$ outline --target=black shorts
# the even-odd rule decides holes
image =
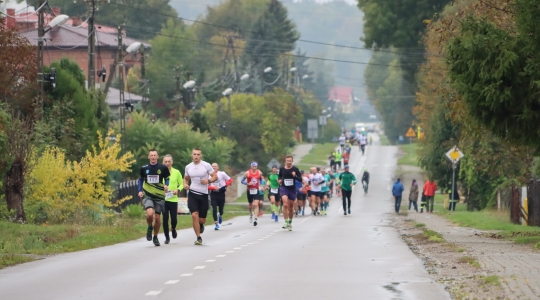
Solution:
[[[248,189],[247,200],[248,198],[248,203],[251,203],[256,200],[264,200],[264,195],[260,195],[260,194],[257,190],[257,193],[252,195],[248,192],[250,191]]]
[[[268,199],[270,199],[271,196],[274,196],[275,201],[279,201],[281,200],[280,197],[279,191],[278,193],[271,193],[271,191],[268,195]]]
[[[341,167],[341,161],[337,161],[336,164],[337,166]]]
[[[297,193],[297,200],[304,201],[306,200],[306,194],[302,193]]]
[[[193,192],[189,192],[188,195],[188,209],[189,209],[191,213],[196,212],[198,212],[200,218],[206,218],[209,208],[208,194],[197,194]]]
[[[309,197],[313,196],[321,198],[322,197],[321,195],[322,193],[318,191],[308,191],[308,196],[311,196]]]

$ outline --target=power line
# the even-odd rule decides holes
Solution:
[[[296,57],[316,60],[336,62],[343,63],[365,65],[369,65],[389,67],[397,67],[402,68],[415,65],[414,64],[408,65],[394,65],[373,63],[365,62],[361,62],[345,60],[333,59],[317,57],[282,53],[276,52],[282,55],[292,57]],[[212,45],[222,47],[227,47],[227,45],[208,42],[192,39],[180,37],[169,35],[164,34],[136,28],[132,26],[124,26],[126,27],[131,28],[148,33],[180,40],[185,40],[198,43]],[[246,50],[251,50],[244,47],[236,47],[239,49]]]
[[[109,3],[114,5],[126,7],[137,10],[146,12],[150,11],[155,14],[178,19],[195,23],[216,27],[224,29],[250,33],[256,33],[253,31],[243,29],[233,28],[201,21],[193,20],[172,15],[160,13],[159,11],[153,10],[148,10],[131,6],[125,4],[119,3]],[[365,50],[377,52],[382,52],[398,54],[404,54],[408,52],[404,51],[378,50],[368,48],[353,46],[326,43],[322,42],[306,40],[302,39],[298,39],[297,41],[307,43],[322,45],[344,48],[360,50]],[[417,49],[416,52],[420,52],[417,50],[423,48],[409,48],[412,49]],[[281,43],[276,41],[265,41],[270,42]],[[400,48],[403,49],[410,49],[408,48]]]

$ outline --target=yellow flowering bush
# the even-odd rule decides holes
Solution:
[[[40,156],[34,155],[33,168],[27,183],[25,206],[30,207],[39,207],[39,213],[44,214],[49,222],[61,222],[78,212],[91,211],[100,211],[104,208],[113,207],[130,198],[121,199],[113,204],[114,189],[107,184],[107,172],[115,171],[128,172],[134,161],[131,151],[120,156],[120,135],[116,135],[115,141],[109,140],[113,133],[112,129],[104,139],[99,131],[98,145],[93,147],[91,151],[87,151],[85,156],[79,162],[66,160],[66,156],[61,149],[54,147],[48,147]]]

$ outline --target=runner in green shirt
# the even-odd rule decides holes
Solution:
[[[338,150],[334,153],[335,159],[336,170],[337,170],[341,169],[342,163],[341,165],[342,156],[342,152],[341,154],[340,150]]]
[[[269,189],[269,197],[271,204],[272,215],[272,219],[276,222],[278,222],[279,209],[280,205],[279,188],[279,183],[278,181],[279,177],[278,173],[278,169],[276,165],[275,165],[273,166],[272,167],[272,172],[268,176],[267,188]]]
[[[352,187],[357,184],[356,178],[353,173],[349,172],[349,167],[350,166],[346,165],[344,167],[345,171],[341,174],[339,175],[339,179],[341,182],[342,197],[343,205],[344,215],[351,214],[350,208],[351,206],[351,201]],[[347,201],[348,199],[348,210],[346,210],[347,206],[346,207]]]
[[[165,194],[165,207],[163,215],[163,224],[164,234],[166,238],[165,244],[170,244],[169,229],[169,215],[171,220],[171,226],[172,236],[175,240],[177,236],[176,228],[177,224],[178,198],[178,193],[183,190],[183,178],[179,170],[172,167],[173,159],[171,155],[168,154],[163,157],[163,164],[168,168],[170,173],[169,182],[169,190]]]

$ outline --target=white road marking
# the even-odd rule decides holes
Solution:
[[[204,262],[215,262],[217,260],[207,260]]]
[[[234,251],[226,251],[226,253],[234,253]]]
[[[207,266],[197,266],[193,269],[199,270],[203,269]]]
[[[225,257],[227,255],[218,255],[215,257]]]
[[[164,283],[170,285],[171,284],[175,284],[179,282],[179,280],[170,280]]]
[[[153,296],[158,295],[162,292],[160,291],[151,291],[145,294],[147,296]]]
[[[234,247],[236,248],[232,248],[238,250],[243,248],[239,247]]]
[[[193,275],[193,273],[185,273],[179,276],[183,277],[188,277]]]

